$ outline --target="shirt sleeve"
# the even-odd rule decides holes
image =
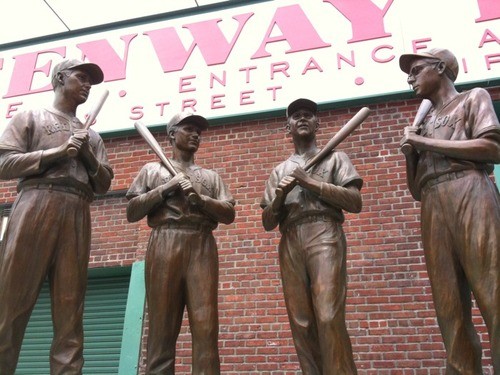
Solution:
[[[278,186],[280,180],[278,175],[277,168],[275,168],[271,173],[271,174],[266,182],[264,194],[261,201],[260,206],[263,209],[270,205],[275,198],[276,196],[276,189]]]
[[[33,135],[33,130],[34,119],[31,111],[27,111],[15,115],[11,120],[0,137],[0,178],[7,179],[19,178],[39,174],[40,172],[40,164],[43,151],[41,150],[31,151],[31,146]]]
[[[215,177],[215,181],[216,191],[217,196],[213,198],[218,200],[228,202],[234,205],[235,201],[227,186],[226,185],[218,174],[214,173]]]
[[[148,182],[148,169],[150,168],[147,163],[141,169],[137,175],[134,179],[128,190],[126,194],[126,198],[130,200],[132,198],[140,195],[145,193],[149,191]]]
[[[472,139],[476,139],[481,137],[485,134],[491,132],[496,133],[497,138],[500,134],[500,128],[499,121],[495,112],[491,98],[488,92],[482,88],[476,88],[471,90],[466,103],[468,114],[466,126],[469,134]]]
[[[334,171],[332,183],[338,186],[346,186],[350,184],[354,184],[360,191],[363,185],[363,181],[357,172],[354,166],[349,158],[346,153],[339,151],[334,151],[333,155],[336,159],[336,167]]]
[[[111,179],[115,176],[112,168],[109,162],[106,150],[102,139],[100,135],[91,129],[90,135],[92,140],[92,145],[94,154],[97,160],[98,160],[102,167],[106,168],[109,172]]]
[[[29,152],[31,141],[33,137],[33,128],[34,120],[31,111],[26,111],[15,115],[11,120],[0,137],[0,152],[5,151]]]

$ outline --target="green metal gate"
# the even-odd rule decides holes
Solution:
[[[130,269],[128,274],[104,277],[90,277],[85,301],[84,320],[85,341],[84,354],[85,361],[83,373],[89,375],[106,374],[104,375],[118,374],[121,347],[130,277]],[[27,328],[21,352],[16,375],[49,375],[49,354],[52,336],[52,328],[49,291],[48,285],[44,285],[41,292]]]

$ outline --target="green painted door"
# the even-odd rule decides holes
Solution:
[[[84,319],[85,341],[84,354],[85,362],[83,373],[87,375],[93,375],[104,374],[109,375],[118,374],[118,370],[128,292],[130,279],[130,274],[125,275],[121,274],[117,276],[103,277],[90,277],[85,302]],[[49,353],[52,336],[52,327],[50,309],[50,301],[48,285],[44,285],[26,331],[16,375],[49,375]]]

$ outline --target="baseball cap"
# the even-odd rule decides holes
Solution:
[[[414,54],[404,54],[400,56],[399,63],[401,70],[406,73],[409,74],[412,63],[417,59],[424,58],[442,61],[446,64],[446,71],[449,78],[453,81],[455,81],[458,75],[459,69],[458,61],[453,53],[446,49],[435,48],[425,52]]]
[[[203,116],[197,115],[196,116],[193,112],[187,111],[176,113],[167,124],[167,131],[174,127],[182,124],[188,122],[192,123],[197,126],[202,130],[206,130],[209,126],[208,122]]]
[[[67,70],[76,70],[76,69],[84,71],[89,74],[92,86],[93,85],[101,83],[104,79],[104,75],[101,69],[97,64],[91,63],[86,63],[80,60],[76,59],[67,59],[55,65],[52,71],[52,81],[56,77],[57,73]]]
[[[287,118],[293,114],[293,113],[302,108],[303,108],[307,109],[316,114],[317,112],[317,104],[314,102],[308,99],[300,98],[290,103],[286,111],[286,116]]]

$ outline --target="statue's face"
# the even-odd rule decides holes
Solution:
[[[294,137],[310,137],[314,138],[314,137],[319,125],[318,120],[316,114],[307,109],[300,108],[292,114],[288,119],[287,128],[288,132]]]
[[[416,95],[419,97],[427,98],[430,94],[436,90],[437,86],[436,86],[440,81],[440,76],[436,68],[440,65],[440,61],[424,59],[416,59],[411,65],[409,74],[407,80],[408,84],[410,84]]]
[[[197,126],[189,122],[186,122],[182,124],[177,126],[175,131],[171,135],[173,138],[173,145],[180,150],[191,152],[195,152],[198,150],[201,138],[201,129]]]
[[[91,87],[91,78],[87,72],[80,70],[74,69],[76,70],[67,70],[60,73],[62,76],[63,81],[62,85],[64,93],[64,96],[70,100],[74,100],[76,104],[80,104],[85,103],[89,95]]]

